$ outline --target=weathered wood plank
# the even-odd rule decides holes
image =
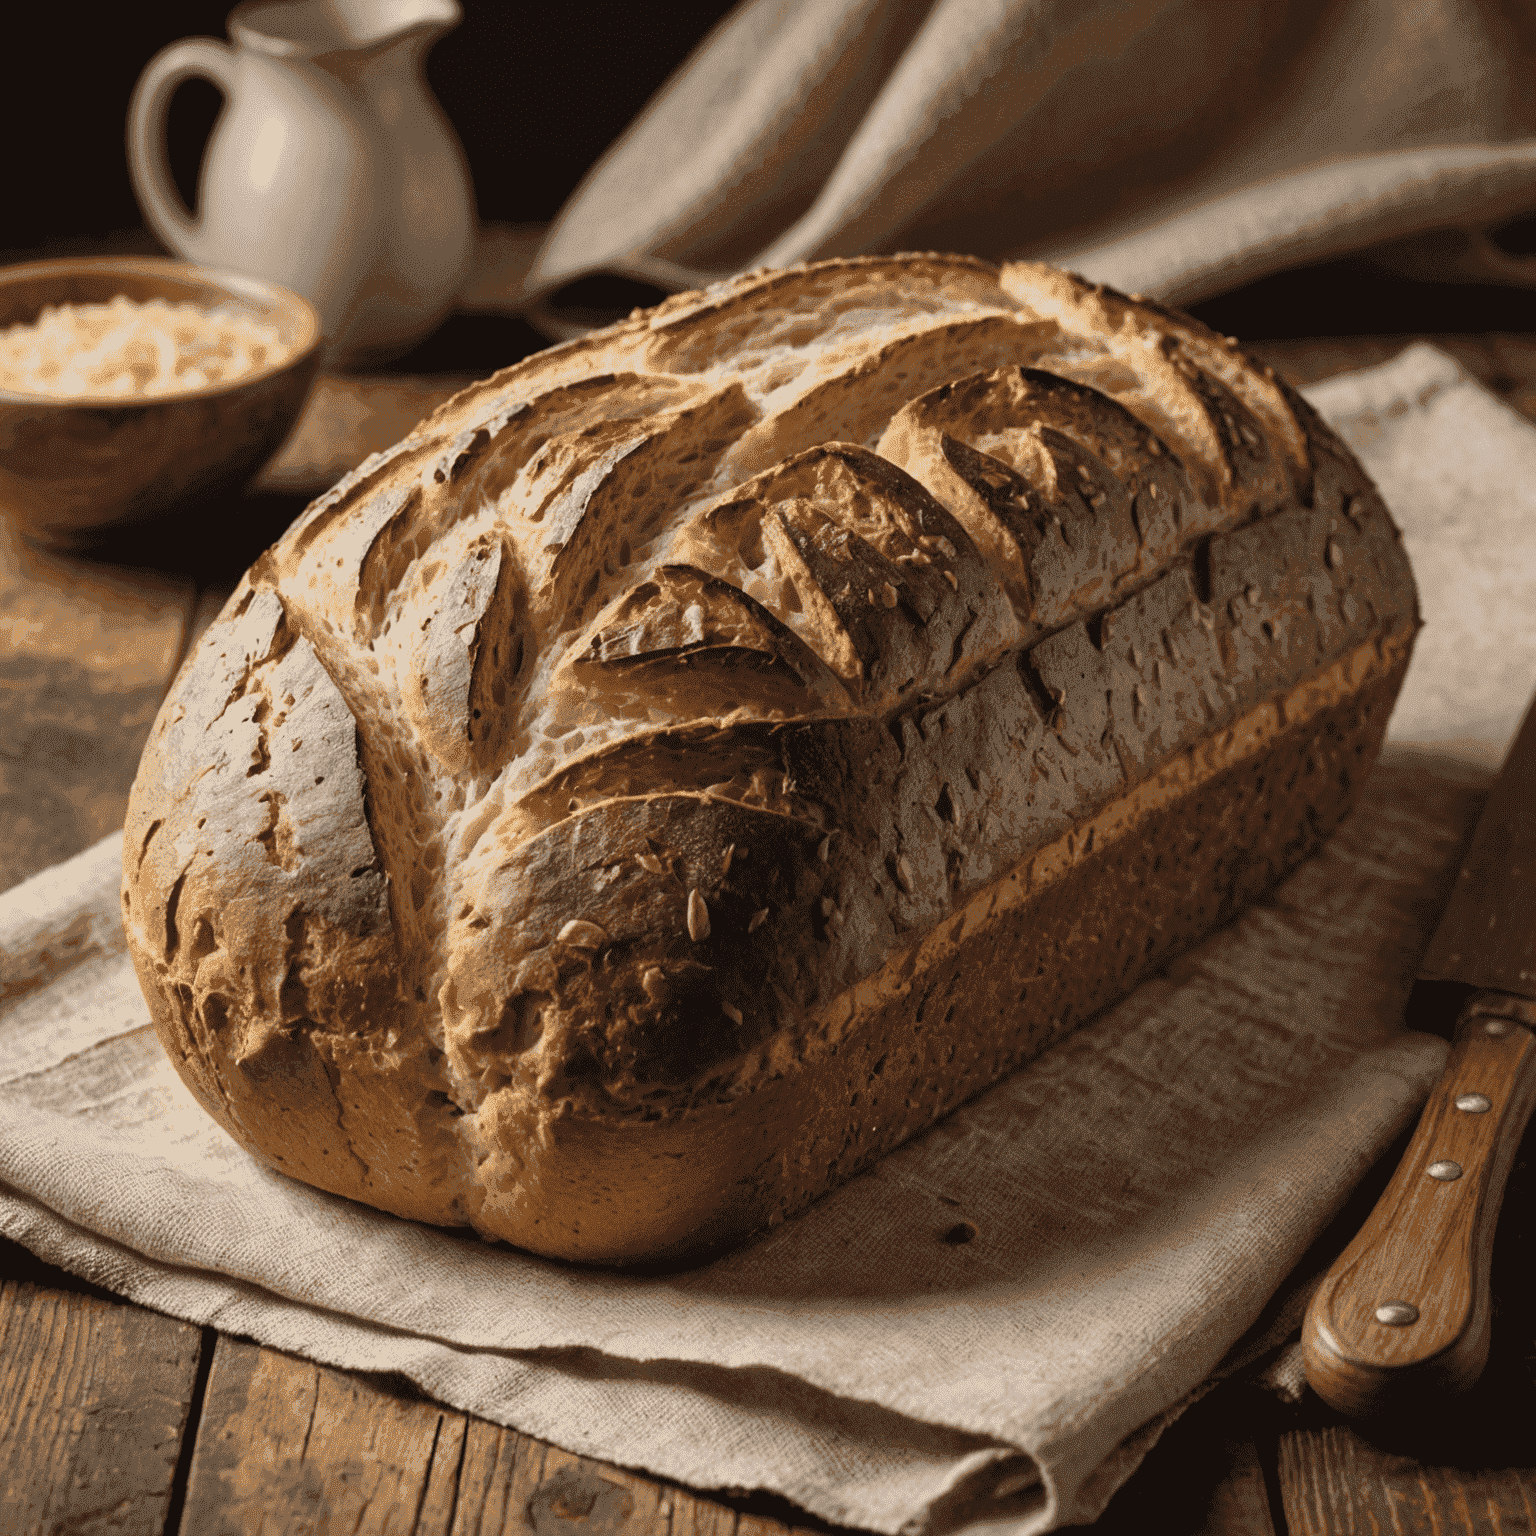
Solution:
[[[541,1479],[545,1457],[550,1448],[545,1443],[478,1419],[468,1420],[463,1457],[456,1493],[455,1517],[451,1528],[452,1536],[494,1536],[502,1531],[530,1531],[527,1511]]]
[[[670,1536],[746,1536],[746,1531],[739,1531],[738,1526],[751,1530],[759,1523],[751,1517],[743,1517],[727,1506],[698,1498],[680,1490],[672,1490],[670,1513]]]
[[[653,1480],[552,1447],[545,1449],[538,1486],[526,1506],[526,1519],[537,1536],[581,1536],[581,1532],[600,1531],[606,1536],[666,1536],[676,1498],[665,1488]],[[787,1532],[787,1528],[768,1521],[762,1536]],[[504,1531],[522,1530],[523,1526],[503,1526]]]
[[[437,1434],[431,1460],[427,1468],[427,1480],[419,1504],[414,1531],[423,1536],[454,1531],[459,1498],[461,1469],[464,1460],[468,1431],[475,1421],[444,1408],[442,1424]],[[414,1389],[409,1389],[406,1395],[414,1395]]]
[[[0,518],[0,888],[9,887],[50,864],[73,855],[120,825],[144,740],[182,652],[194,596],[190,583],[145,571],[117,569],[34,551]]]
[[[140,1308],[8,1280],[0,1282],[0,1493],[6,1536],[109,1532],[116,1536],[156,1536],[163,1530],[202,1346],[200,1329]]]
[[[729,1501],[706,1498],[685,1488],[562,1450],[517,1432],[470,1417],[451,1536],[631,1536],[806,1536],[835,1529],[810,1519],[794,1523],[757,1512],[765,1503],[795,1513],[785,1500],[759,1494]]]
[[[457,1469],[465,1416],[389,1389],[369,1377],[337,1371],[245,1341],[220,1336],[215,1350],[188,1481],[182,1529],[212,1536],[235,1532],[242,1536],[301,1536],[336,1529],[390,1536],[447,1532],[452,1499],[432,1498],[434,1480]]]
[[[797,1526],[696,1495],[690,1491],[553,1447],[527,1436],[470,1417],[452,1536],[648,1536],[804,1536],[819,1526]]]
[[[142,745],[187,639],[194,598],[191,583],[147,571],[116,569],[34,550],[0,521],[0,887],[7,887],[80,850],[120,825]],[[159,1532],[164,1526],[201,1348],[200,1329],[115,1300],[40,1261],[8,1241],[0,1245],[0,1356],[0,1461],[10,1530]]]
[[[1280,1437],[1280,1463],[1284,1505],[1290,1536],[1381,1536],[1385,1533],[1431,1533],[1435,1536],[1507,1536],[1536,1529],[1536,1471],[1504,1468],[1476,1470],[1436,1466],[1378,1447],[1344,1424],[1296,1431]]]
[[[759,1515],[746,1514],[667,1484],[557,1449],[533,1438],[427,1401],[405,1383],[336,1370],[246,1341],[220,1336],[212,1362],[187,1487],[182,1529],[203,1536],[298,1536],[338,1529],[380,1536],[409,1532],[414,1536],[705,1536],[791,1536],[791,1526]]]

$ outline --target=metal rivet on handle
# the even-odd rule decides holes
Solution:
[[[1460,1178],[1463,1173],[1462,1165],[1452,1160],[1446,1159],[1430,1164],[1427,1170],[1429,1176],[1438,1180],[1449,1182]]]
[[[1484,1025],[1484,1033],[1495,1038],[1507,1036],[1513,1027],[1509,1021],[1501,1019],[1490,1019]]]
[[[1472,1114],[1479,1114],[1487,1112],[1492,1107],[1491,1100],[1484,1094],[1477,1092],[1469,1092],[1459,1095],[1454,1102],[1456,1108],[1460,1111]]]
[[[1388,1326],[1406,1326],[1418,1321],[1419,1311],[1413,1304],[1400,1300],[1390,1300],[1377,1307],[1374,1314],[1377,1321]]]

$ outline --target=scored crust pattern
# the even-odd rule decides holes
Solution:
[[[687,1251],[780,1218],[1028,1056],[1283,873],[1343,815],[1379,737],[1418,622],[1412,579],[1390,516],[1354,459],[1291,391],[1198,323],[1042,266],[914,256],[841,260],[735,279],[533,357],[466,391],[316,502],[250,571],[180,673],[146,749],[125,829],[124,908],[130,943],[163,1042],[196,1095],[244,1146],[293,1176],[419,1220],[466,1224],[546,1253],[616,1262]],[[940,980],[1001,944],[1005,921],[1023,925],[991,969],[973,1020],[925,1011]]]

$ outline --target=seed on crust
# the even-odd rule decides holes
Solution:
[[[904,855],[898,855],[895,861],[894,870],[894,877],[899,888],[907,895],[911,895],[914,888],[914,877],[910,864]]]
[[[743,1016],[741,1010],[728,1002],[722,1001],[721,1006],[722,1012],[736,1024],[741,1025]]]
[[[596,950],[609,942],[609,934],[599,925],[583,919],[571,919],[564,924],[557,936],[557,941],[573,947]]]
[[[748,923],[748,933],[755,932],[767,919],[769,915],[769,909],[765,908],[753,913]]]
[[[688,895],[687,908],[687,926],[691,941],[701,942],[709,937],[711,929],[709,913],[705,899],[696,888],[691,888]]]

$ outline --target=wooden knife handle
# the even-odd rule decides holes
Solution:
[[[1347,1415],[1366,1416],[1428,1395],[1467,1389],[1479,1378],[1490,1350],[1490,1274],[1493,1239],[1504,1187],[1536,1097],[1536,1005],[1504,993],[1475,993],[1462,1011],[1445,1071],[1429,1097],[1410,1145],[1372,1214],[1324,1278],[1306,1313],[1302,1337],[1307,1379],[1320,1398]]]

